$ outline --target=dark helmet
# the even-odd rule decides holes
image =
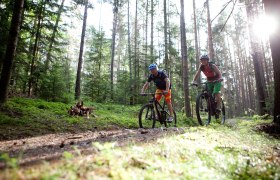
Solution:
[[[208,55],[202,55],[200,58],[200,60],[204,59],[209,60],[209,59]]]
[[[149,70],[156,69],[157,69],[157,65],[155,64],[150,64],[149,66]]]

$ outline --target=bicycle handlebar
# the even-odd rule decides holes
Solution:
[[[164,93],[162,92],[158,93],[140,93],[141,96],[145,96],[150,95],[154,96],[155,94],[159,94],[164,95]]]
[[[140,93],[141,96],[154,95],[154,93]]]
[[[191,83],[191,86],[195,86],[198,87],[200,85],[207,84],[207,82],[202,82],[204,83]]]
[[[200,85],[207,84],[207,82],[204,82],[200,83],[191,83],[191,86],[196,86],[196,87]],[[212,81],[212,83],[217,82],[221,82],[224,80],[222,78],[214,81]]]

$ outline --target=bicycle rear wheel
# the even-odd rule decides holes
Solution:
[[[154,105],[148,104],[144,105],[140,110],[139,115],[139,124],[140,128],[154,128],[155,126],[156,119],[155,116],[155,112],[153,106]]]
[[[202,93],[198,95],[196,99],[196,111],[197,119],[200,125],[208,125],[210,123],[211,119],[211,105],[210,98],[206,97],[206,94],[204,93]]]

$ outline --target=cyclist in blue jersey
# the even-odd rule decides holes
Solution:
[[[155,84],[157,88],[155,93],[155,97],[158,102],[161,100],[162,96],[162,93],[165,97],[165,100],[167,104],[169,112],[170,112],[170,116],[167,120],[168,122],[172,122],[173,120],[173,108],[171,102],[171,85],[170,80],[166,74],[162,71],[159,71],[156,64],[151,64],[150,66],[149,64],[150,75],[148,79],[144,85],[141,91],[141,93],[142,95],[149,86],[151,81],[153,81]]]

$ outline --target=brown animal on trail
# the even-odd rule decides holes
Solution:
[[[71,106],[69,111],[68,109],[68,113],[73,116],[77,115],[82,116],[86,116],[87,118],[88,119],[89,119],[89,115],[92,114],[93,108],[91,107],[87,107],[83,105],[83,101],[78,101],[76,105],[73,107]],[[95,117],[94,113],[93,116]]]

